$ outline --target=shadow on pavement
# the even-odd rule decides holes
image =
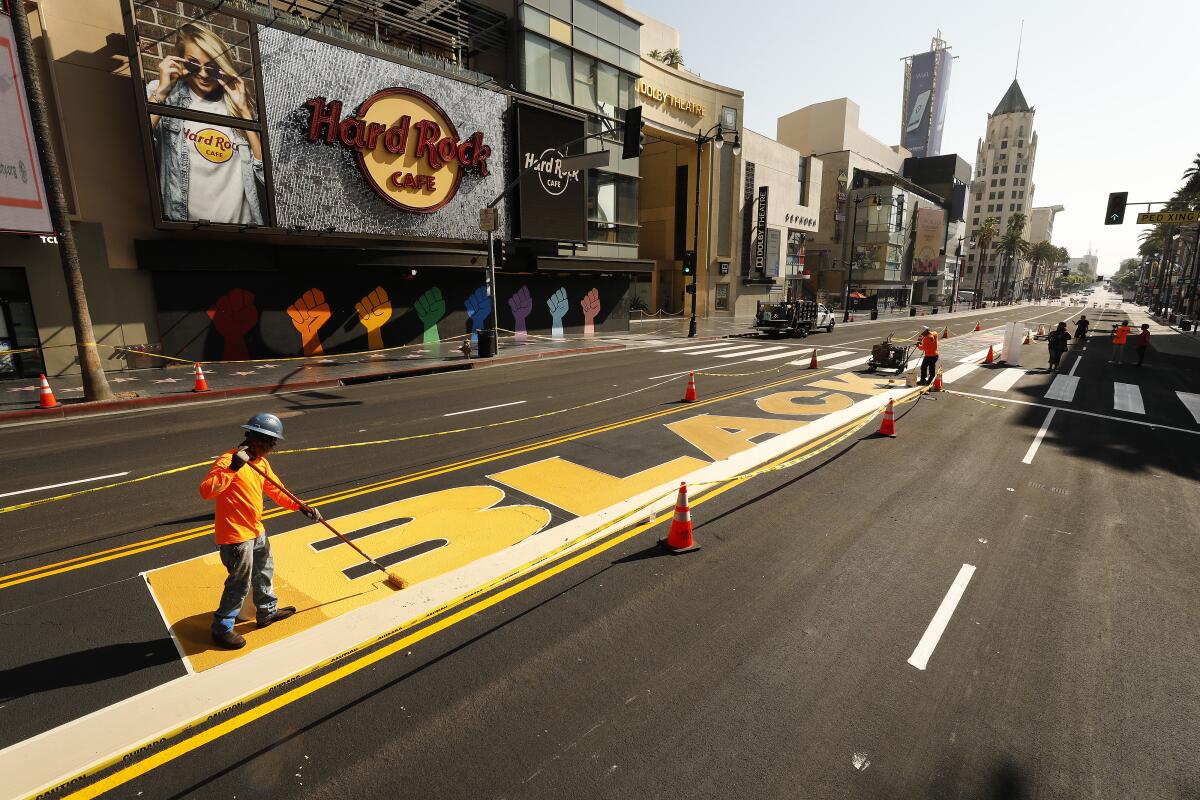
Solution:
[[[0,671],[0,702],[7,702],[19,698],[68,687],[90,684],[126,676],[139,671],[177,661],[179,656],[170,638],[164,637],[155,640],[107,645],[45,659],[28,664]]]

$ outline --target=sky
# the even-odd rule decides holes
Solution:
[[[986,122],[1013,79],[1022,17],[1024,22],[1018,78],[1027,101],[1035,108],[1039,148],[1033,175],[1035,206],[1062,205],[1066,209],[1056,217],[1053,242],[1078,257],[1092,248],[1100,257],[1100,274],[1113,274],[1122,259],[1136,255],[1138,233],[1150,227],[1136,225],[1136,209],[1129,207],[1123,226],[1103,225],[1108,193],[1127,190],[1131,201],[1167,201],[1180,186],[1182,173],[1200,152],[1200,92],[1195,55],[1200,44],[1200,1],[1168,0],[1147,5],[1107,0],[1051,0],[1016,4],[969,2],[830,2],[755,0],[734,5],[690,0],[629,0],[629,5],[679,29],[685,65],[705,79],[745,91],[745,125],[773,138],[776,118],[800,107],[845,96],[861,105],[861,128],[890,146],[899,142],[904,57],[927,50],[938,29],[955,55],[942,153],[957,153],[972,165]],[[734,8],[751,12],[735,22],[729,18]],[[1011,19],[990,12],[1011,7]]]

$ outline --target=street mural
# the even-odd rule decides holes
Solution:
[[[491,327],[492,303],[476,272],[413,275],[409,272],[364,271],[360,274],[341,273],[332,281],[328,272],[155,272],[154,282],[164,354],[192,360],[239,360],[294,356],[318,356],[409,346],[437,355],[444,344],[455,349],[467,337],[477,346],[478,330]],[[528,341],[531,335],[547,335],[554,339],[594,337],[600,331],[628,331],[629,280],[612,277],[599,284],[588,276],[499,276],[499,326],[502,336],[512,332],[516,342]]]

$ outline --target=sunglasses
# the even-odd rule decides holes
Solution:
[[[204,77],[210,80],[220,80],[224,73],[220,68],[210,63],[203,65],[195,59],[189,58],[184,61],[185,68],[190,75],[198,75],[203,73]]]

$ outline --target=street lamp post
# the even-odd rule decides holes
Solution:
[[[975,295],[973,303],[974,308],[983,308],[982,293],[982,278],[987,258],[987,246],[980,248],[980,261],[978,266],[976,278]]]
[[[957,295],[961,273],[962,261],[962,244],[964,240],[965,236],[959,236],[957,240],[955,273],[949,303],[949,313],[954,313],[954,307]]]
[[[736,130],[728,131],[723,128],[722,123],[719,121],[705,133],[698,131],[696,136],[697,158],[695,181],[695,201],[693,247],[694,261],[692,266],[691,285],[691,308],[688,337],[693,339],[697,334],[697,308],[698,288],[697,284],[699,267],[698,233],[700,213],[700,189],[703,145],[711,141],[717,150],[723,145],[727,134],[732,133],[734,137],[732,144],[734,156],[738,155],[741,149],[740,132]]]

